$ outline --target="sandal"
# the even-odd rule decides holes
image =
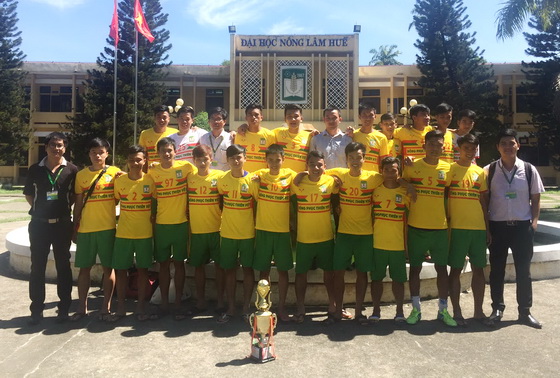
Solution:
[[[189,317],[188,313],[180,310],[177,310],[173,312],[173,319],[176,321],[181,321],[186,319]]]
[[[100,321],[108,321],[108,320],[111,316],[111,314],[109,313],[99,313],[97,316],[97,320]]]
[[[493,320],[486,316],[485,316],[481,318],[474,318],[474,320],[475,320],[481,324],[491,328],[493,328],[497,325],[496,324]]]
[[[139,314],[135,314],[135,317],[136,321],[140,322],[144,322],[150,320],[151,320],[151,315],[144,313],[137,313]]]
[[[467,321],[465,320],[463,316],[459,316],[452,318],[456,321],[457,325],[458,326],[463,327],[467,327],[468,325]]]
[[[406,322],[406,318],[405,318],[404,314],[397,314],[394,318],[395,323],[404,323]]]
[[[335,315],[331,313],[327,313],[327,318],[323,320],[323,323],[326,325],[331,325],[336,323],[342,320],[342,318],[339,318],[335,317]]]
[[[380,317],[381,316],[377,315],[372,314],[372,315],[368,317],[368,322],[371,323],[378,323],[380,321]]]
[[[190,317],[195,316],[204,312],[208,309],[205,308],[201,309],[195,306],[196,307],[190,308],[192,309],[187,310],[185,314]]]
[[[110,314],[106,317],[105,321],[109,323],[115,323],[125,318],[126,316],[126,314],[121,314],[113,313],[115,314]]]
[[[353,315],[345,309],[342,309],[342,318],[345,319],[353,319]]]
[[[360,314],[355,317],[355,320],[359,325],[364,326],[369,324],[369,322],[366,316]]]
[[[89,315],[86,313],[81,312],[77,312],[70,316],[69,320],[72,322],[76,322],[82,319],[83,318],[87,317]]]
[[[217,323],[222,324],[228,323],[233,317],[234,316],[226,313],[222,313],[217,319]]]
[[[249,322],[251,314],[249,313],[244,313],[246,314],[242,314],[242,319],[244,323],[248,323],[249,325]]]
[[[292,318],[295,323],[300,324],[304,322],[305,320],[305,314],[301,313],[293,316]]]

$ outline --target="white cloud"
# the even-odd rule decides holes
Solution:
[[[88,0],[32,0],[35,2],[44,4],[56,7],[61,9],[70,8],[74,6],[80,5],[86,2]]]
[[[274,24],[264,33],[267,34],[273,35],[288,34],[302,34],[306,33],[306,28],[305,28],[290,20],[285,20]]]
[[[192,15],[198,24],[205,25],[210,25],[219,28],[232,24],[237,25],[247,22],[251,23],[259,21],[265,13],[265,9],[275,5],[276,1],[246,0],[242,1],[236,0],[215,0],[211,1],[205,0],[194,0],[190,3],[188,12]]]

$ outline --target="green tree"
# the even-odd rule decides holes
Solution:
[[[21,34],[17,27],[17,9],[18,1],[12,0],[0,0],[0,165],[19,163],[24,163],[27,156],[21,153],[27,151],[26,145],[28,130],[27,124],[29,113],[24,88],[25,73],[21,69],[25,56],[19,47],[22,41]]]
[[[442,102],[450,104],[458,111],[464,109],[472,109],[477,113],[476,132],[482,135],[483,147],[482,162],[486,162],[495,155],[494,141],[492,137],[502,124],[497,118],[500,112],[498,88],[493,78],[493,70],[482,57],[483,51],[473,47],[476,41],[473,34],[466,31],[472,25],[465,13],[466,9],[461,0],[417,0],[413,12],[413,24],[420,37],[414,45],[418,48],[417,65],[422,75],[417,84],[425,91],[420,100],[431,108]]]
[[[551,21],[560,10],[560,0],[508,0],[502,3],[503,7],[498,12],[496,21],[497,25],[497,37],[501,39],[509,38],[523,29],[524,23],[529,17],[534,16],[536,21],[542,25],[544,31],[553,23]]]
[[[368,52],[373,55],[368,65],[380,66],[383,65],[401,65],[403,64],[395,59],[402,53],[397,50],[397,45],[382,45],[377,49],[372,49]]]
[[[208,123],[208,113],[204,111],[200,111],[195,117],[193,121],[193,125],[208,131],[210,131],[210,127]]]
[[[535,17],[529,22],[529,26],[537,31],[533,34],[524,33],[525,39],[530,47],[524,51],[530,55],[544,60],[523,63],[525,73],[528,81],[524,86],[527,93],[532,95],[527,96],[527,105],[530,111],[533,123],[536,127],[539,144],[547,152],[548,158],[556,169],[560,169],[560,45],[560,15],[552,17],[546,27],[542,21]]]
[[[93,137],[105,138],[111,142],[113,137],[114,61],[114,41],[110,36],[107,40],[108,45],[96,60],[99,68],[89,71],[84,97],[84,111],[73,119],[69,126],[72,131],[71,137],[76,163],[83,164],[89,163],[85,148],[86,143]],[[138,132],[153,126],[153,107],[164,102],[167,96],[166,87],[160,82],[166,77],[162,69],[170,64],[168,53],[172,45],[167,43],[170,34],[164,27],[169,16],[163,12],[159,0],[142,1],[143,13],[155,39],[152,44],[139,33],[138,38]],[[134,0],[121,0],[118,5],[120,41],[118,45],[117,66],[117,139],[115,162],[123,164],[127,147],[137,142],[133,140],[134,130],[135,43],[135,29],[133,17]]]

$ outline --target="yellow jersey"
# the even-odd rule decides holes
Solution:
[[[220,230],[222,212],[220,208],[221,199],[218,190],[218,180],[224,176],[226,172],[219,170],[210,170],[207,176],[200,176],[199,174],[192,172],[188,174],[187,182],[189,214],[190,218],[190,229],[193,234],[201,234],[217,232]]]
[[[422,132],[411,127],[402,127],[395,130],[394,137],[397,141],[394,143],[399,143],[400,147],[400,153],[403,158],[410,157],[417,161],[425,157],[425,152],[423,148],[425,134],[434,129],[432,126],[426,126]]]
[[[389,155],[388,140],[384,134],[374,129],[371,133],[365,133],[360,130],[354,132],[353,140],[365,145],[367,150],[364,159],[363,169],[371,171],[380,172],[381,162],[382,158]]]
[[[257,204],[256,229],[272,232],[289,232],[290,198],[290,186],[296,174],[293,170],[282,168],[278,175],[271,175],[269,169],[264,169],[253,173],[260,178],[260,182],[254,182],[255,190],[255,196]]]
[[[153,128],[147,129],[142,131],[139,137],[138,144],[146,149],[147,156],[149,163],[156,162],[160,162],[159,156],[157,152],[157,142],[162,138],[169,136],[178,132],[176,128],[167,127],[163,133],[156,133]]]
[[[486,226],[483,211],[480,202],[480,193],[487,191],[486,175],[484,169],[476,165],[472,165],[465,167],[453,162],[451,166],[449,173],[451,181],[450,185],[448,202],[450,221],[450,227],[456,229],[479,230],[486,230]]]
[[[245,135],[236,134],[234,143],[240,145],[246,149],[246,161],[244,165],[244,170],[251,172],[266,168],[267,166],[265,155],[265,151],[270,145],[275,143],[276,139],[274,134],[271,130],[261,127],[257,133],[246,131]]]
[[[284,147],[285,160],[283,166],[285,168],[289,168],[297,172],[305,171],[306,167],[306,159],[310,149],[310,142],[312,137],[309,131],[301,131],[296,134],[289,133],[289,128],[285,127],[280,127],[273,130],[276,138],[276,143]]]
[[[451,166],[447,163],[439,160],[437,165],[431,165],[426,163],[423,158],[414,161],[412,166],[406,166],[404,171],[403,178],[415,186],[417,193],[417,200],[411,203],[408,224],[413,227],[427,229],[447,229],[447,221],[445,205],[445,188],[449,186],[450,182],[449,170]]]
[[[450,131],[448,129],[444,135],[444,145],[442,154],[439,159],[451,164],[454,162],[454,150],[453,133]]]
[[[164,168],[160,165],[157,165],[148,172],[155,184],[156,189],[154,196],[157,200],[156,224],[180,224],[187,221],[187,177],[189,173],[197,171],[191,163],[184,161],[175,161],[171,168]]]
[[[121,170],[113,166],[108,166],[106,171],[98,181],[82,212],[78,232],[85,233],[115,229],[116,225],[116,216],[114,194],[114,183],[115,175]],[[75,193],[84,195],[84,199],[93,183],[102,171],[102,170],[91,171],[88,166],[78,172],[75,181]]]
[[[230,239],[247,239],[254,238],[255,234],[254,221],[254,211],[253,200],[251,190],[251,176],[247,171],[244,177],[238,178],[232,176],[231,171],[227,171],[223,177],[218,180],[218,191],[223,197],[223,206],[221,228],[221,236]]]
[[[152,201],[155,187],[153,180],[149,175],[143,175],[142,179],[132,180],[128,175],[124,175],[115,179],[114,190],[114,195],[116,200],[120,200],[120,215],[116,232],[116,237],[130,239],[145,239],[153,236],[153,231],[151,219],[152,207]]]
[[[405,228],[406,212],[410,205],[410,200],[406,192],[406,188],[399,187],[391,189],[381,185],[373,191],[374,213],[373,234],[374,248],[392,251],[405,251]]]
[[[331,195],[337,192],[333,177],[326,175],[322,175],[318,182],[314,182],[310,181],[308,176],[304,177],[298,186],[291,184],[291,193],[296,196],[297,206],[297,241],[304,243],[317,243],[332,240],[334,237],[331,220]]]

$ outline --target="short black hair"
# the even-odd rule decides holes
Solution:
[[[372,102],[363,102],[359,104],[359,110],[358,114],[361,115],[362,111],[367,110],[373,110],[375,114],[377,111]]]
[[[332,106],[328,107],[323,110],[323,118],[327,112],[330,112],[337,111],[339,115],[339,117],[341,112],[339,108]]]
[[[246,155],[246,149],[242,146],[238,144],[231,144],[226,150],[226,157],[229,158],[234,156],[240,154]]]
[[[444,139],[444,134],[439,130],[432,130],[425,135],[425,142],[428,142],[428,140],[437,139]]]
[[[426,113],[430,114],[430,108],[427,106],[423,104],[419,104],[412,106],[409,110],[409,112],[411,117],[416,116],[418,113],[423,112],[428,112]]]
[[[88,142],[86,146],[86,151],[89,152],[92,148],[96,148],[101,147],[105,148],[107,152],[110,152],[111,147],[109,142],[107,140],[96,137],[95,137]]]
[[[286,104],[284,108],[284,116],[286,116],[289,110],[290,111],[299,111],[299,112],[301,115],[303,111],[302,107],[296,104]]]
[[[474,121],[476,117],[476,113],[472,110],[468,109],[462,109],[458,114],[458,120],[463,119],[461,118],[465,117],[469,118]]]
[[[176,147],[175,142],[172,138],[168,137],[163,137],[165,138],[162,138],[157,142],[156,151],[159,151],[161,147],[169,145],[172,145],[174,150],[175,151],[176,151]]]
[[[245,114],[248,115],[250,111],[255,109],[259,109],[262,115],[263,108],[262,105],[254,103],[251,104],[247,105],[245,109]]]
[[[453,111],[453,107],[450,105],[446,103],[441,103],[435,107],[433,111],[433,115],[437,115],[445,113],[452,112]]]
[[[194,118],[195,114],[194,108],[190,106],[182,106],[177,112],[177,117],[184,113],[190,113],[192,118]]]
[[[399,158],[391,156],[387,156],[381,160],[381,169],[382,171],[384,167],[388,165],[392,166],[393,164],[397,164],[399,175],[401,172],[401,163]]]
[[[52,132],[46,136],[45,139],[45,146],[48,146],[51,140],[60,140],[63,142],[65,149],[68,145],[68,140],[67,136],[63,133],[59,132]]]
[[[283,158],[284,156],[284,147],[278,144],[271,144],[265,151],[265,157],[267,157],[271,154],[280,154]]]
[[[208,113],[208,118],[215,114],[219,114],[223,119],[223,120],[227,120],[228,116],[228,113],[224,108],[220,107],[216,107],[211,109],[210,109]]]
[[[168,112],[169,114],[169,107],[165,105],[158,105],[153,108],[153,112],[154,116],[161,112]]]
[[[517,133],[514,129],[508,128],[504,129],[502,129],[498,132],[497,139],[497,144],[499,144],[500,140],[505,137],[512,137],[517,141],[515,142],[519,142],[517,135]]]
[[[350,153],[359,151],[360,150],[362,151],[363,155],[365,155],[367,150],[365,145],[361,143],[357,142],[350,142],[345,148],[345,156],[347,157]]]
[[[388,112],[389,113],[385,113],[381,116],[380,121],[382,122],[391,120],[395,120],[395,116],[392,113]]]
[[[324,161],[324,154],[316,150],[313,150],[309,152],[306,158],[306,163],[308,163],[310,159],[314,157],[314,158],[323,159]]]
[[[457,140],[457,145],[460,146],[464,144],[465,143],[469,143],[478,146],[479,144],[479,138],[473,134],[468,133],[463,136],[459,137]]]
[[[131,145],[127,150],[127,156],[134,155],[135,155],[138,153],[143,153],[144,157],[147,157],[146,151],[143,146],[137,145]]]

